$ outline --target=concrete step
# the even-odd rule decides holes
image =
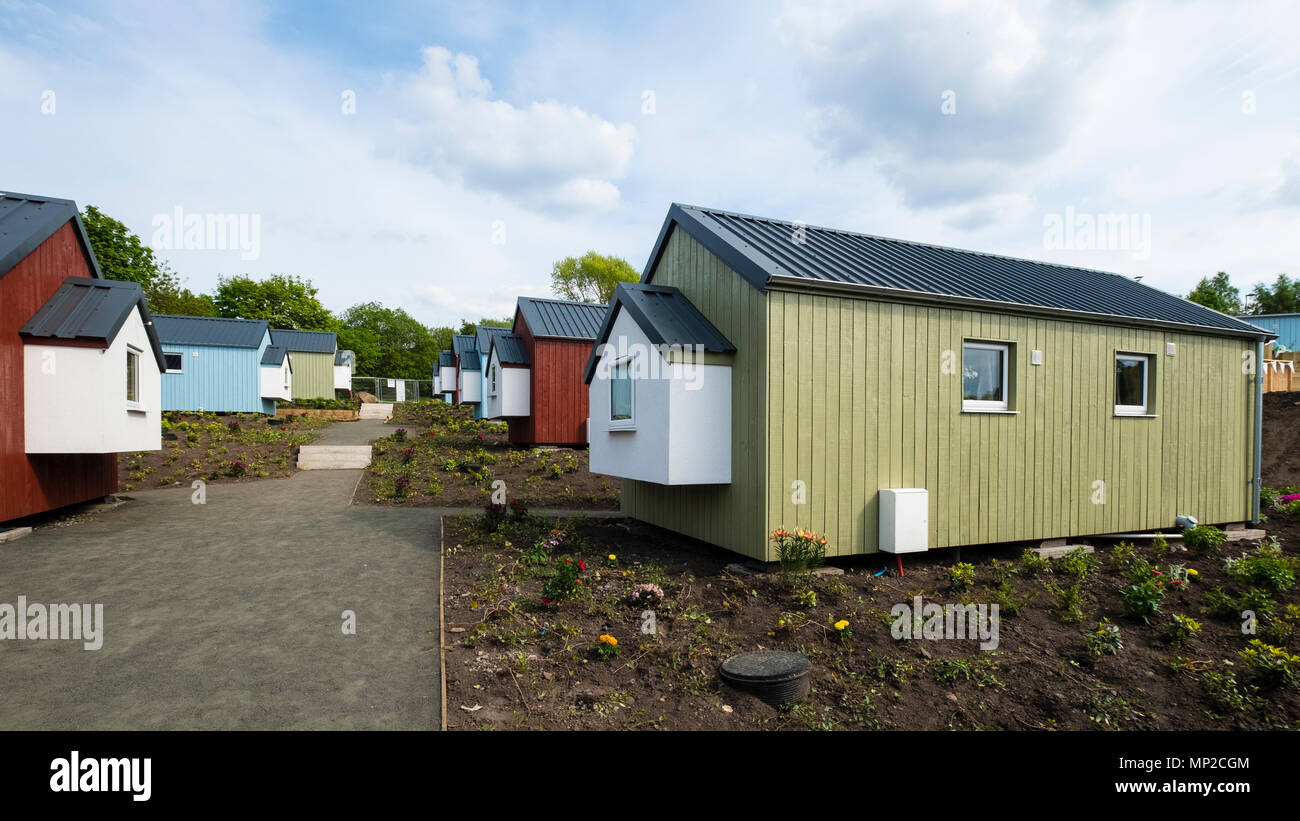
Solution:
[[[368,419],[385,420],[392,416],[393,403],[362,403],[360,406],[359,419]]]
[[[358,446],[304,446],[299,449],[297,467],[301,470],[336,469],[362,469],[370,465],[372,448],[368,444]]]

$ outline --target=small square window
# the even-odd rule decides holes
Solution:
[[[964,342],[963,347],[962,375],[963,399],[963,411],[1009,411],[1009,391],[1010,345],[1002,343]]]
[[[630,426],[634,423],[633,400],[633,388],[628,359],[615,364],[612,370],[610,382],[611,386],[611,399],[610,422],[620,426]]]
[[[183,364],[184,358],[183,354],[177,353],[164,353],[165,363],[165,369],[166,373],[183,373]]]
[[[1149,413],[1149,356],[1141,355],[1117,353],[1115,357],[1115,406],[1114,411],[1116,415],[1145,415]]]

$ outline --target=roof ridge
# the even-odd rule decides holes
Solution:
[[[802,223],[799,227],[807,230],[837,234],[847,236],[964,254],[968,254],[997,259],[1054,267],[1123,278],[1141,284],[1131,276],[1110,271],[1005,254],[937,244],[823,226]],[[697,211],[711,216],[715,214],[783,226],[794,226],[794,221],[681,203],[672,203],[680,208]],[[723,229],[727,226],[719,224]]]

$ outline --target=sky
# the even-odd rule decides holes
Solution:
[[[211,290],[219,275],[294,274],[310,279],[332,311],[375,299],[435,326],[512,314],[516,296],[547,296],[552,264],[589,250],[619,255],[641,271],[671,203],[680,202],[873,234],[1118,272],[1179,295],[1220,269],[1242,288],[1300,269],[1300,8],[1293,3],[919,2],[518,2],[52,3],[0,0],[0,190],[71,198],[122,220],[197,290]]]

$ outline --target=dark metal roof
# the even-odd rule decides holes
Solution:
[[[721,353],[733,352],[737,349],[676,287],[621,283],[616,288],[603,324],[595,340],[584,374],[584,381],[590,382],[599,354],[600,346],[607,341],[619,309],[625,309],[654,345],[702,346],[705,351]]]
[[[140,285],[130,282],[70,276],[19,330],[20,335],[33,339],[83,340],[110,345],[133,310],[139,310],[160,371],[165,370],[165,359]]]
[[[228,347],[259,348],[268,329],[268,321],[233,318],[199,317],[176,315],[155,315],[154,319],[160,341],[164,344],[183,345],[204,345]]]
[[[440,352],[438,365],[441,367],[455,367],[455,362],[454,353],[448,349]]]
[[[260,364],[267,366],[279,366],[284,362],[287,355],[287,351],[284,347],[278,346],[270,345],[264,350]]]
[[[826,285],[897,297],[928,295],[992,310],[1020,307],[1083,315],[1090,319],[1120,318],[1181,326],[1194,330],[1260,337],[1270,335],[1253,325],[1171,295],[1119,274],[892,239],[673,203],[641,280],[649,283],[672,226],[678,225],[761,292],[776,283],[785,286]]]
[[[530,361],[522,339],[518,334],[507,333],[493,336],[492,346],[496,351],[496,355],[502,364],[529,365]]]
[[[103,278],[99,268],[74,200],[10,193],[0,194],[0,277],[2,277],[65,224],[72,220],[84,256],[93,278]]]
[[[339,366],[346,365],[351,366],[355,366],[355,356],[354,351],[343,349],[336,351],[335,356],[334,365]]]
[[[480,370],[481,368],[479,356],[476,349],[476,337],[472,335],[452,335],[454,353],[459,357],[459,366],[461,370]]]
[[[605,305],[563,300],[523,297],[517,299],[518,310],[533,336],[537,338],[594,339],[599,331],[607,309]]]
[[[475,341],[475,348],[480,354],[482,358],[486,358],[490,351],[492,339],[497,336],[512,333],[511,328],[485,325],[476,326]]]
[[[328,353],[333,355],[337,346],[337,334],[332,332],[272,329],[272,344],[284,347],[291,352]]]

